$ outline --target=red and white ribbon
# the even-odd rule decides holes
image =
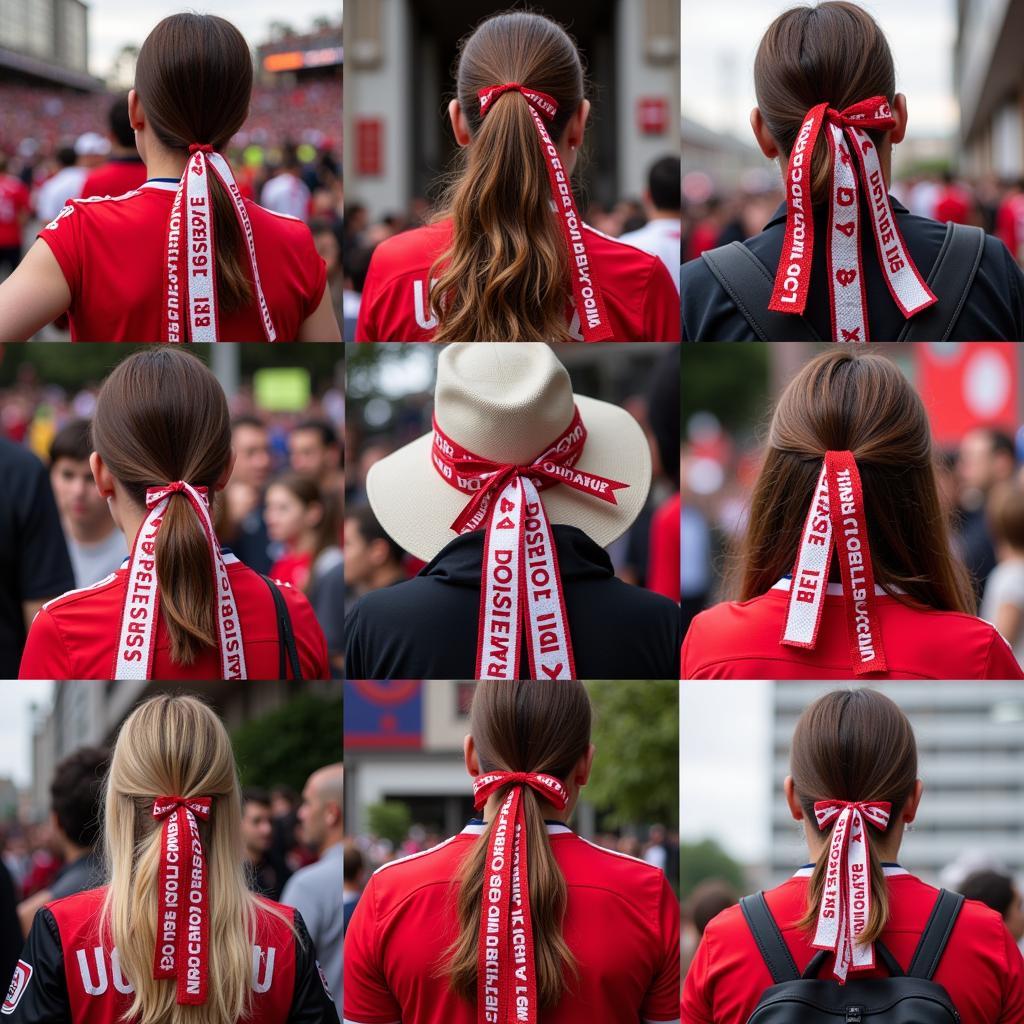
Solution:
[[[264,334],[268,342],[277,341],[277,336],[261,284],[251,223],[241,194],[227,161],[209,145],[192,144],[189,148],[190,156],[173,202],[168,228],[165,286],[164,332],[167,342],[214,342],[220,339],[216,279],[216,263],[213,213],[209,176],[215,174],[230,196],[245,243]],[[183,264],[181,248],[184,234],[187,253]]]
[[[518,83],[508,83],[483,89],[478,92],[481,118],[485,117],[499,97],[508,92],[518,92],[527,100],[547,166],[555,212],[567,245],[573,294],[584,340],[588,342],[612,340],[613,336],[605,306],[592,269],[583,231],[583,223],[576,206],[570,179],[544,122],[554,120],[559,110],[557,101],[550,95],[533,90]]]
[[[478,954],[477,1024],[536,1024],[539,1015],[531,913],[528,884],[528,852],[526,820],[522,804],[523,786],[529,786],[560,811],[568,805],[568,792],[560,780],[548,774],[494,771],[478,776],[473,785],[475,808],[481,810],[492,793],[506,786],[511,786],[501,805],[489,837],[485,866]]]
[[[525,623],[531,679],[575,679],[575,665],[554,538],[539,492],[560,483],[610,504],[617,504],[615,491],[629,485],[574,468],[588,436],[577,408],[569,427],[529,465],[498,464],[470,452],[449,438],[434,421],[433,466],[446,482],[473,497],[450,527],[460,534],[486,527],[477,640],[476,679],[513,679],[518,676],[520,633]]]
[[[838,551],[851,654],[855,675],[888,671],[876,606],[875,584],[870,554],[861,480],[854,456],[850,451],[828,451],[825,457],[805,523],[794,569],[782,644],[812,650],[816,645],[827,587],[833,547]]]
[[[808,111],[790,155],[787,173],[787,209],[786,232],[769,308],[775,312],[804,314],[809,289],[814,241],[814,223],[811,205],[811,158],[819,132],[824,124],[831,162],[827,258],[832,334],[837,342],[868,342],[868,313],[860,232],[859,189],[868,203],[879,262],[892,297],[907,319],[938,301],[913,263],[893,213],[877,151],[865,129],[889,130],[897,126],[887,99],[877,95],[838,112],[823,102]]]
[[[209,820],[212,799],[204,797],[161,796],[153,802],[152,817],[163,821],[158,886],[157,932],[153,968],[153,979],[177,979],[177,1003],[181,1005],[202,1005],[207,997],[209,954],[209,903],[207,866],[197,819]]]
[[[872,944],[858,943],[858,936],[865,930],[870,916],[871,902],[870,862],[865,821],[884,831],[888,826],[891,809],[890,802],[851,802],[831,800],[815,802],[814,810],[818,828],[823,831],[835,822],[827,855],[825,879],[812,947],[835,952],[834,976],[843,984],[850,971],[865,970],[874,967],[874,948]]]
[[[183,480],[162,486],[148,488],[146,494],[147,514],[135,538],[130,559],[117,648],[115,654],[112,679],[152,679],[156,628],[159,617],[159,597],[157,561],[157,537],[169,502],[176,494],[188,501],[202,528],[210,555],[222,676],[224,680],[247,679],[243,642],[237,604],[210,514],[207,487],[194,487]]]

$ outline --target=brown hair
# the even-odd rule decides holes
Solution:
[[[435,341],[571,341],[565,313],[571,287],[567,247],[551,207],[551,189],[546,161],[527,100],[515,91],[502,96],[483,120],[477,93],[486,87],[517,82],[555,98],[559,113],[546,127],[556,144],[584,98],[584,72],[576,46],[560,25],[536,13],[514,12],[488,18],[462,43],[457,72],[457,95],[472,136],[461,171],[454,179],[444,204],[453,222],[452,244],[434,265],[431,276],[438,279],[431,291],[431,304],[439,320]]]
[[[181,480],[208,488],[212,504],[214,486],[230,462],[231,432],[226,397],[214,374],[197,358],[177,347],[151,346],[123,360],[106,379],[98,397],[92,427],[93,447],[132,501],[144,510],[147,488]],[[156,541],[157,576],[161,613],[170,638],[172,662],[190,666],[201,650],[216,645],[214,588],[208,545],[201,525],[186,498],[177,493],[170,498]]]
[[[830,0],[815,6],[794,7],[777,17],[765,32],[755,58],[754,77],[757,102],[766,126],[787,158],[809,109],[823,102],[838,110],[880,94],[892,104],[895,96],[895,67],[889,45],[878,24],[860,5],[844,0]],[[832,162],[825,132],[820,133],[811,157],[811,193],[814,204],[827,199]],[[875,130],[867,132],[878,147],[886,133]]]
[[[327,548],[337,543],[337,518],[336,505],[331,496],[322,490],[316,480],[304,475],[292,472],[288,472],[274,479],[267,488],[277,486],[287,490],[306,508],[314,504],[320,505],[322,512],[320,520],[314,530],[314,547],[312,553],[313,562]],[[310,575],[310,586],[313,581]]]
[[[988,502],[988,517],[995,540],[1006,544],[1017,551],[1024,551],[1024,489],[1014,483],[1008,483],[994,488]]]
[[[591,705],[582,682],[494,681],[477,684],[470,715],[470,728],[482,772],[496,770],[546,773],[565,781],[590,745]],[[529,898],[533,923],[538,1000],[542,1008],[556,1005],[566,990],[565,970],[576,971],[575,961],[561,931],[567,900],[566,882],[551,851],[540,797],[527,785],[521,788],[527,828]],[[488,839],[494,824],[493,819],[462,865],[458,878],[457,908],[460,933],[449,951],[450,958],[445,966],[453,991],[466,998],[473,998],[476,991],[481,904]],[[504,786],[497,794],[502,800],[509,789]]]
[[[816,700],[799,718],[793,735],[790,764],[794,792],[809,822],[815,822],[814,802],[824,800],[891,802],[890,828],[913,793],[917,777],[917,746],[908,718],[891,699],[872,689],[833,691]],[[877,939],[888,921],[889,907],[884,872],[871,839],[882,832],[866,819],[870,867],[871,913],[859,941],[869,944]],[[822,896],[828,859],[826,855],[817,859],[809,886],[807,912],[799,926],[812,928]],[[832,825],[823,834],[828,839]]]
[[[965,567],[953,557],[949,528],[938,498],[930,427],[921,399],[889,358],[839,345],[815,357],[802,368],[780,396],[769,429],[766,456],[752,494],[748,528],[733,572],[740,601],[763,594],[793,568],[805,520],[826,451],[852,451],[862,479],[869,542],[875,581],[895,598],[937,609],[974,613],[974,598]]]
[[[248,116],[253,76],[252,58],[246,41],[236,27],[221,17],[182,12],[163,19],[148,35],[139,52],[136,67],[135,88],[155,136],[167,149],[187,153],[190,144],[208,144],[218,151],[239,131]],[[218,305],[228,313],[250,304],[253,294],[248,261],[242,250],[244,242],[231,197],[214,173],[208,175],[213,214]]]

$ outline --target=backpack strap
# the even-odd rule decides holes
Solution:
[[[879,960],[885,966],[891,977],[904,977],[905,973],[889,950],[880,940],[876,940],[874,947]],[[819,950],[813,957],[800,977],[805,980],[813,979],[817,977],[825,961],[833,955],[831,951],[825,950]]]
[[[269,587],[274,601],[278,627],[279,649],[279,664],[278,679],[287,681],[289,665],[291,669],[291,679],[298,680],[302,679],[301,667],[290,614],[285,600],[276,583],[266,575],[259,574]]]
[[[964,901],[964,896],[942,889],[939,894],[906,975],[917,978],[931,980],[946,947],[952,930]]]
[[[939,301],[907,321],[897,340],[901,342],[924,341],[948,341],[966,302],[978,271],[985,247],[986,236],[982,228],[952,223],[947,224],[946,235],[928,278],[928,285]]]
[[[742,242],[736,241],[702,253],[702,259],[740,312],[760,341],[822,341],[804,316],[778,313],[768,309],[773,289],[773,279],[768,269]]]
[[[769,970],[775,984],[800,979],[800,974],[777,925],[768,907],[763,891],[743,897],[740,902],[741,909],[765,963]]]

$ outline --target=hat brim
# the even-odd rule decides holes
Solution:
[[[615,492],[617,503],[613,505],[561,484],[542,490],[541,497],[550,522],[578,527],[603,548],[620,536],[634,522],[644,506],[651,483],[651,459],[649,445],[642,428],[629,413],[615,405],[584,396],[574,396],[588,435],[576,467],[581,471],[610,478],[629,485]],[[423,561],[429,561],[457,535],[450,527],[471,497],[446,482],[436,470],[431,458],[433,434],[428,433],[374,464],[368,472],[366,486],[369,503],[381,526],[401,547]]]

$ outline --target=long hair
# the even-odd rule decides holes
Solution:
[[[220,151],[242,127],[249,113],[254,68],[248,44],[235,26],[219,16],[180,12],[164,19],[147,35],[137,58],[135,88],[155,136],[167,149],[187,155],[191,143],[208,144]],[[244,307],[252,301],[253,291],[248,260],[243,251],[244,242],[231,198],[215,174],[209,174],[209,188],[213,213],[218,303],[227,313]]]
[[[470,716],[470,732],[473,737],[481,771],[543,772],[564,781],[590,746],[591,706],[583,684],[574,680],[554,684],[534,681],[480,682],[475,691]],[[528,889],[533,925],[538,999],[541,1007],[555,1006],[566,990],[565,974],[576,972],[575,960],[561,933],[567,898],[567,885],[552,853],[539,796],[525,785],[522,794],[527,826],[528,866]],[[488,839],[495,823],[493,819],[462,864],[458,877],[457,909],[459,930],[445,966],[453,991],[470,1000],[476,993],[481,903]],[[508,792],[507,787],[496,791],[499,800]]]
[[[566,315],[571,288],[567,247],[553,212],[547,165],[526,98],[515,92],[502,97],[484,119],[480,112],[478,90],[515,81],[555,98],[559,110],[548,130],[556,144],[584,98],[584,71],[576,45],[558,24],[539,14],[516,12],[488,18],[462,44],[457,69],[457,96],[473,137],[444,203],[454,225],[451,246],[432,267],[431,304],[438,318],[435,341],[571,341]]]
[[[321,507],[321,518],[313,530],[313,546],[311,550],[311,566],[326,549],[337,544],[337,522],[336,503],[331,494],[325,492],[314,479],[298,473],[288,472],[272,481],[270,487],[280,487],[286,490],[307,509],[315,504]],[[311,572],[309,586],[314,582]]]
[[[930,425],[919,397],[892,360],[841,345],[817,356],[803,367],[780,396],[769,429],[766,456],[752,494],[748,528],[732,570],[734,592],[743,601],[767,592],[781,577],[792,570],[826,450],[851,450],[862,478],[869,544],[875,581],[895,598],[937,609],[974,613],[974,597],[965,567],[953,557],[949,526],[938,498]]]
[[[215,713],[196,697],[163,695],[144,700],[124,722],[112,755],[104,806],[104,850],[109,884],[102,910],[100,935],[116,947],[125,978],[135,987],[127,1018],[139,1024],[233,1024],[250,1012],[257,900],[246,884],[241,836],[241,800],[233,753],[227,732]],[[153,959],[157,928],[157,897],[162,824],[151,816],[154,798],[167,795],[212,798],[210,820],[198,822],[209,873],[209,986],[207,1003],[197,1006],[177,1005],[175,980],[153,980]]]
[[[145,510],[146,488],[180,480],[208,488],[212,503],[215,483],[228,465],[231,453],[231,429],[226,397],[216,377],[200,360],[178,348],[156,344],[127,358],[110,374],[100,391],[92,424],[93,447],[136,505]],[[160,610],[170,638],[172,662],[181,665],[192,664],[202,649],[216,646],[215,593],[208,545],[200,522],[183,495],[172,495],[156,541]]]
[[[755,95],[766,126],[787,158],[809,109],[823,101],[839,110],[858,102],[881,94],[892,104],[895,96],[895,67],[888,43],[878,24],[861,6],[846,0],[829,0],[816,6],[796,6],[778,16],[764,33],[754,61]],[[810,174],[812,203],[821,203],[828,197],[831,168],[830,153],[824,131],[818,139],[812,153]],[[878,146],[884,133],[876,130],[867,132]]]
[[[893,701],[876,691],[863,689],[830,692],[806,709],[798,720],[792,742],[790,771],[795,793],[808,820],[815,822],[814,803],[821,800],[884,801],[891,802],[893,823],[912,794],[917,778],[917,747],[909,720]],[[870,868],[871,912],[864,930],[858,936],[859,943],[873,943],[880,935],[890,915],[885,875],[872,840],[883,833],[865,818]],[[822,855],[816,862],[808,890],[808,909],[799,926],[811,929],[816,920],[824,888],[828,857]],[[827,841],[834,823],[823,835]]]

